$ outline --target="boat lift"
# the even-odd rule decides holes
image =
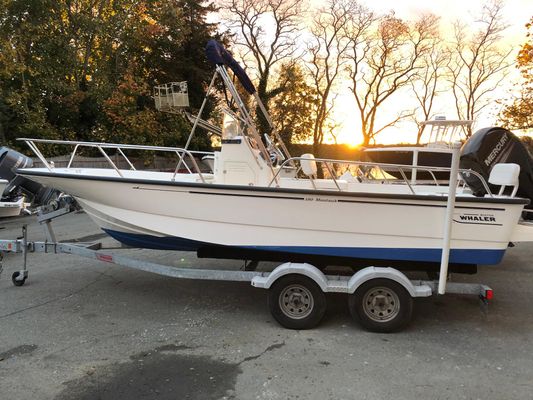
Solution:
[[[451,182],[449,191],[439,281],[411,280],[396,268],[368,266],[351,275],[326,275],[319,268],[307,263],[283,263],[270,272],[261,272],[253,270],[220,270],[181,268],[150,262],[112,253],[102,247],[100,243],[62,243],[57,241],[52,226],[52,220],[76,210],[71,203],[65,202],[61,208],[46,206],[40,208],[37,214],[37,220],[45,228],[46,241],[28,241],[26,225],[22,229],[22,237],[11,240],[0,240],[0,253],[22,253],[22,268],[11,275],[14,286],[23,286],[28,276],[27,253],[71,254],[110,264],[114,264],[173,278],[188,279],[250,282],[254,287],[268,289],[268,304],[273,317],[284,327],[292,329],[306,329],[317,326],[326,311],[326,293],[345,293],[349,295],[349,311],[366,329],[376,332],[389,332],[401,330],[411,319],[413,298],[430,296],[436,293],[466,294],[478,296],[485,307],[493,295],[492,288],[482,284],[448,282],[448,261],[456,186]],[[452,176],[457,177],[459,153],[459,148],[455,145],[452,166]]]

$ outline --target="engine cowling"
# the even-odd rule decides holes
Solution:
[[[7,147],[0,147],[0,178],[10,181],[2,194],[2,197],[11,197],[16,196],[22,193],[35,205],[45,204],[53,198],[57,197],[57,190],[43,186],[38,183],[16,174],[16,170],[22,168],[29,168],[33,166],[32,159],[18,152]]]
[[[487,181],[493,166],[499,163],[515,163],[520,166],[519,185],[517,196],[527,198],[533,203],[533,161],[529,152],[520,139],[508,130],[500,127],[490,127],[481,129],[474,133],[463,146],[461,150],[461,156],[460,167],[466,169],[471,169],[479,173]],[[462,177],[476,195],[483,196],[486,192],[479,179],[471,175]],[[500,188],[490,187],[491,191],[497,192]],[[533,204],[529,204],[526,208],[533,208]]]

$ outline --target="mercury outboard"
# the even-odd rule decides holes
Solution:
[[[520,139],[508,130],[500,127],[490,127],[481,129],[471,136],[463,146],[461,152],[460,168],[471,169],[479,173],[487,180],[491,171],[493,166],[498,163],[514,163],[520,165],[519,185],[517,196],[527,198],[531,200],[532,204],[525,207],[529,209],[533,209],[533,160],[529,152]],[[466,177],[466,174],[463,178],[476,195],[481,196],[485,194],[485,190],[479,179],[471,175]],[[496,187],[490,187],[491,191],[497,191]],[[531,218],[533,218],[532,213],[525,213]]]
[[[0,177],[10,182],[1,195],[2,198],[12,198],[23,194],[31,201],[33,205],[39,205],[46,204],[54,199],[58,196],[59,192],[54,189],[46,187],[16,174],[16,170],[20,168],[28,168],[32,167],[33,163],[32,159],[18,152],[7,147],[0,147]]]

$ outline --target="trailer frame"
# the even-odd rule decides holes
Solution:
[[[401,288],[408,294],[409,300],[403,307],[410,310],[412,298],[432,296],[438,292],[439,280],[411,280],[402,272],[392,267],[381,267],[369,266],[349,275],[336,274],[328,275],[313,265],[306,263],[284,262],[269,272],[250,270],[240,270],[192,268],[184,268],[152,262],[114,253],[103,247],[101,242],[79,243],[67,243],[57,242],[51,220],[72,213],[74,209],[70,204],[60,209],[40,208],[37,214],[37,219],[44,229],[47,239],[43,241],[30,241],[26,224],[22,226],[22,234],[18,239],[0,239],[0,274],[2,270],[1,260],[6,253],[22,254],[22,268],[12,274],[12,281],[15,286],[23,286],[29,275],[27,255],[33,253],[68,254],[168,277],[182,279],[240,282],[250,282],[253,287],[269,289],[269,303],[273,317],[286,328],[301,329],[310,328],[318,324],[325,310],[325,293],[344,293],[354,297],[361,296],[358,289],[363,287],[367,290],[367,286],[373,282],[381,282],[379,288],[383,287],[382,283],[386,281]],[[292,299],[292,304],[301,305],[303,312],[307,310],[301,300],[300,292],[309,295],[315,290],[314,304],[324,303],[323,309],[316,310],[318,314],[312,314],[312,318],[289,318],[285,315],[279,315],[279,306],[283,301],[274,295],[280,291],[280,283],[288,280],[292,283],[288,286],[292,289],[286,297]],[[449,282],[446,278],[446,293],[478,296],[485,312],[489,301],[493,296],[492,289],[486,285],[477,283],[465,283]],[[393,326],[374,326],[376,321],[371,320],[364,322],[365,315],[356,315],[363,326],[371,331],[386,332],[399,330],[407,324],[411,317],[410,312]]]

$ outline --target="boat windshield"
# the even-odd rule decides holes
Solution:
[[[232,115],[228,112],[224,112],[223,124],[222,133],[222,140],[228,140],[233,138],[239,135],[239,122],[237,118]]]
[[[447,148],[454,142],[463,142],[467,137],[467,129],[472,125],[473,121],[469,120],[456,120],[437,119],[433,120],[425,121],[422,124],[426,127],[430,128],[427,144],[428,147]]]

